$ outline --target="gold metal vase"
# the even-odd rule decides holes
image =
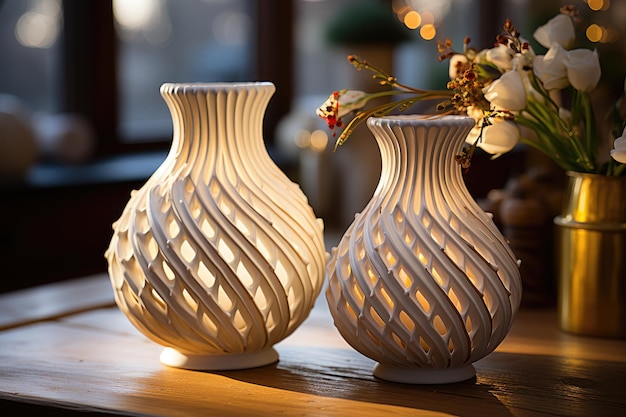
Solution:
[[[568,172],[568,181],[564,196],[562,214],[555,219],[558,235],[558,268],[559,280],[558,299],[559,321],[562,330],[581,335],[626,338],[626,177],[609,177],[601,175]]]

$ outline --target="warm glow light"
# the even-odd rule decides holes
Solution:
[[[444,285],[444,281],[442,277],[439,273],[437,269],[434,266],[431,271],[431,275],[438,285],[442,286]]]
[[[434,25],[432,24],[425,24],[420,30],[420,34],[424,40],[432,40],[436,35],[436,30]]]
[[[378,278],[374,272],[370,269],[367,270],[368,276],[373,286],[378,280]]]
[[[216,277],[207,267],[201,260],[197,271],[200,281],[204,284],[205,288],[212,288],[216,281]]]
[[[353,293],[355,296],[360,307],[362,308],[365,298],[365,297],[359,286],[355,283],[353,287]]]
[[[395,264],[396,260],[396,259],[393,253],[389,252],[387,252],[386,255],[386,259],[389,265],[393,266]]]
[[[409,11],[404,17],[404,23],[408,29],[416,29],[421,25],[422,19],[421,15],[418,12],[414,11]]]
[[[373,307],[370,307],[370,314],[379,327],[383,328],[385,326],[385,322],[376,311]]]
[[[320,152],[326,149],[329,140],[328,135],[326,131],[317,129],[313,132],[310,137],[310,146],[312,150]]]
[[[412,333],[415,328],[415,324],[408,314],[407,316],[406,312],[402,311],[401,311],[399,315],[400,320],[403,325]]]
[[[236,271],[237,275],[241,283],[246,287],[251,289],[254,288],[255,281],[248,270],[242,262],[237,263]]]
[[[298,131],[297,131],[294,138],[294,141],[297,147],[302,149],[307,148],[310,146],[311,142],[311,133],[308,131],[303,129]]]
[[[443,321],[439,315],[436,315],[433,319],[433,325],[439,334],[443,336],[447,333],[447,330],[445,325]]]
[[[430,310],[430,304],[423,294],[419,291],[417,291],[416,294],[416,298],[419,304],[422,308],[424,312],[428,313]]]
[[[188,240],[184,240],[181,246],[181,255],[183,259],[189,263],[191,263],[195,257],[196,253],[194,249],[190,245]]]
[[[458,311],[462,314],[464,313],[462,304],[461,303],[453,289],[451,288],[448,293],[448,296],[450,300]]]
[[[398,275],[399,280],[401,285],[406,289],[410,288],[413,281],[409,276],[404,269],[401,268]]]
[[[606,10],[610,7],[610,0],[587,0],[587,3],[590,8],[591,9],[595,11]]]
[[[614,42],[619,38],[619,35],[615,29],[611,28],[607,28],[600,26],[596,24],[591,24],[586,30],[586,35],[589,40],[593,42],[605,43],[609,43]]]
[[[220,239],[218,243],[218,249],[219,255],[223,258],[226,263],[230,263],[235,259],[235,255],[232,250],[228,245],[223,239]]]
[[[586,30],[586,35],[589,40],[593,42],[600,42],[602,38],[604,32],[603,28],[596,24],[591,24]]]
[[[380,293],[382,297],[382,301],[383,299],[391,310],[392,310],[395,305],[394,301],[393,300],[389,295],[383,286],[380,289]]]
[[[428,345],[422,337],[420,337],[420,345],[424,351],[424,352],[428,353],[430,349],[429,345]]]

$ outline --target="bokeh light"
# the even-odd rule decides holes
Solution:
[[[431,40],[435,38],[437,32],[434,24],[425,24],[420,30],[420,34],[423,39],[427,40]]]
[[[422,18],[420,14],[417,12],[412,10],[404,15],[404,23],[407,28],[412,29],[416,29],[420,26],[422,22]]]
[[[606,11],[610,6],[610,0],[587,0],[587,5],[588,3],[589,8],[595,11]]]
[[[325,131],[319,129],[312,132],[310,139],[310,145],[313,150],[320,152],[326,149],[329,140],[328,135]]]
[[[15,37],[22,46],[30,48],[48,48],[54,44],[58,38],[61,28],[62,23],[61,6],[59,0],[40,0],[31,2],[29,10],[22,15],[16,23],[15,30]]]

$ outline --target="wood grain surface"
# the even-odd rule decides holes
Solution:
[[[139,333],[113,304],[107,277],[103,275],[76,281],[68,287],[51,286],[17,294],[0,296],[3,328],[0,332],[0,403],[3,407],[3,415],[28,403],[30,412],[51,415],[50,410],[130,415],[187,416],[486,416],[619,416],[626,412],[626,341],[573,336],[560,332],[556,324],[556,312],[552,310],[521,310],[510,334],[495,352],[476,363],[477,378],[457,384],[416,386],[376,380],[371,373],[374,362],[350,348],[336,332],[322,296],[304,325],[276,347],[280,355],[279,363],[256,369],[211,373],[168,368],[160,364],[158,358],[162,348]],[[38,312],[49,311],[50,315],[32,314],[33,304]],[[3,315],[11,311],[12,320]],[[99,296],[88,293],[96,290]]]

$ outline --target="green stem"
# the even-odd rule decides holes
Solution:
[[[450,93],[446,91],[423,91],[422,94],[413,95],[403,99],[384,104],[379,105],[375,107],[357,112],[356,116],[352,118],[345,128],[335,144],[335,150],[344,143],[358,126],[370,117],[379,117],[387,115],[398,108],[401,111],[405,111],[418,101],[430,99],[450,97]],[[407,93],[403,91],[393,90],[387,90],[381,92],[369,94],[365,97],[359,100],[369,101],[376,98],[385,97]]]
[[[554,160],[560,160],[559,165],[566,165],[571,169],[580,172],[595,172],[596,142],[594,141],[595,135],[588,133],[595,130],[590,104],[587,96],[573,95],[574,102],[571,125],[575,126],[582,123],[585,127],[584,135],[591,136],[591,139],[582,140],[572,127],[563,119],[559,115],[558,107],[546,94],[542,94],[546,100],[542,104],[530,96],[527,102],[527,107],[520,115],[516,116],[516,122],[533,129],[542,143],[540,149],[546,149],[545,153]]]
[[[585,141],[588,156],[590,160],[589,162],[595,165],[595,163],[597,156],[598,141],[593,110],[591,106],[589,95],[586,93],[575,90],[574,95],[581,111],[581,118],[585,128]]]

